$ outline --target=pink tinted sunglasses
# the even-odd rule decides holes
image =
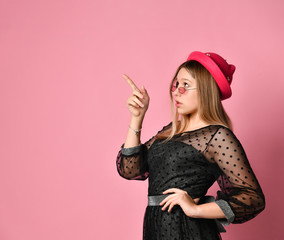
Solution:
[[[176,90],[177,86],[178,88],[179,93],[183,94],[185,91],[189,90],[196,89],[196,87],[189,87],[187,88],[183,87],[178,87],[177,81],[178,80],[174,80],[174,81],[171,87],[171,91],[174,92]]]

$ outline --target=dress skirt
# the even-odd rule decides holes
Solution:
[[[179,205],[175,205],[169,213],[168,211],[168,207],[163,211],[161,206],[147,206],[144,216],[143,227],[143,240],[218,240],[222,239],[217,225],[214,219],[194,218],[189,217],[184,213],[182,209]]]

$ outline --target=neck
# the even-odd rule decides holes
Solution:
[[[195,113],[197,114],[190,114],[188,118],[188,123],[186,127],[187,130],[192,130],[205,126],[209,125],[209,124],[205,122],[200,118],[199,114]]]

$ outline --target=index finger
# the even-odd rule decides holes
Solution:
[[[130,86],[133,90],[137,90],[138,92],[142,92],[140,90],[129,77],[125,74],[123,74],[123,76],[127,81]]]

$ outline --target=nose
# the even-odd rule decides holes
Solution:
[[[178,88],[177,87],[173,93],[174,96],[180,95]]]

